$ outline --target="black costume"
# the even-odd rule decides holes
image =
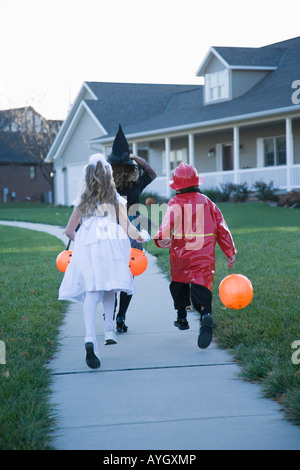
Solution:
[[[113,144],[112,152],[106,160],[112,165],[129,165],[134,167],[136,165],[130,157],[129,145],[121,127],[120,125]],[[133,204],[139,204],[141,194],[145,187],[150,184],[153,179],[140,167],[140,175],[137,181],[132,183],[128,188],[117,188],[118,193],[127,199],[127,213]],[[117,332],[127,331],[127,327],[125,323],[126,312],[132,297],[124,292],[120,293],[119,311],[116,318],[117,324]],[[130,239],[132,248],[142,249],[142,243],[137,242],[136,240]],[[139,213],[138,211],[134,214],[130,214],[129,219],[131,222],[138,217]],[[140,229],[137,225],[138,231]],[[116,306],[117,304],[117,298],[116,300]]]

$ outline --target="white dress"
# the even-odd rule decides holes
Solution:
[[[123,228],[117,223],[113,214],[108,210],[106,205],[101,204],[96,211],[94,216],[82,219],[82,223],[79,230],[76,232],[71,260],[67,268],[59,290],[59,300],[65,300],[83,302],[87,291],[108,291],[113,290],[126,292],[129,294],[134,294],[134,281],[129,266],[130,252],[131,248],[129,239]],[[126,200],[119,195],[119,203],[126,204]],[[73,205],[77,206],[80,200],[77,198]]]

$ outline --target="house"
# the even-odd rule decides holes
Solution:
[[[52,163],[45,164],[43,160],[47,153],[56,135],[61,124],[61,121],[47,121],[31,107],[11,109],[0,111],[0,202],[19,201],[33,201],[37,200],[51,202],[52,194],[53,179],[50,174],[52,170]]]
[[[119,124],[120,122],[133,152],[145,157],[159,175],[146,190],[166,196],[170,195],[169,181],[173,169],[182,161],[193,164],[205,178],[204,188],[214,188],[226,182],[247,183],[250,189],[257,180],[273,181],[275,187],[285,191],[300,187],[300,36],[289,40],[258,48],[230,47],[211,47],[197,70],[197,76],[204,78],[204,85],[164,85],[85,82],[80,91],[47,156],[47,161],[53,161],[55,174],[55,200],[57,204],[71,204],[77,193],[84,165],[92,152],[101,151],[108,155]]]

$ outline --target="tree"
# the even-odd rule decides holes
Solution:
[[[62,121],[56,120],[48,120],[35,111],[31,106],[20,108],[16,108],[0,111],[0,131],[7,133],[16,133],[16,139],[8,139],[12,142],[15,141],[19,146],[20,138],[25,152],[40,169],[41,173],[50,184],[53,191],[53,167],[51,163],[46,163],[45,158],[60,128]]]

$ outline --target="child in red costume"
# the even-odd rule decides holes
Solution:
[[[215,246],[217,242],[227,258],[229,268],[234,267],[236,249],[230,232],[219,208],[207,197],[199,191],[199,176],[196,169],[191,165],[182,163],[174,170],[173,178],[170,182],[171,188],[176,190],[176,195],[170,200],[162,222],[157,233],[154,238],[156,245],[161,248],[170,248],[170,264],[172,281],[170,285],[170,291],[174,301],[174,306],[177,311],[177,319],[173,324],[181,330],[189,329],[186,307],[190,305],[190,299],[195,309],[201,314],[198,346],[203,349],[208,347],[212,339],[213,320],[211,315],[212,289],[215,267]]]

